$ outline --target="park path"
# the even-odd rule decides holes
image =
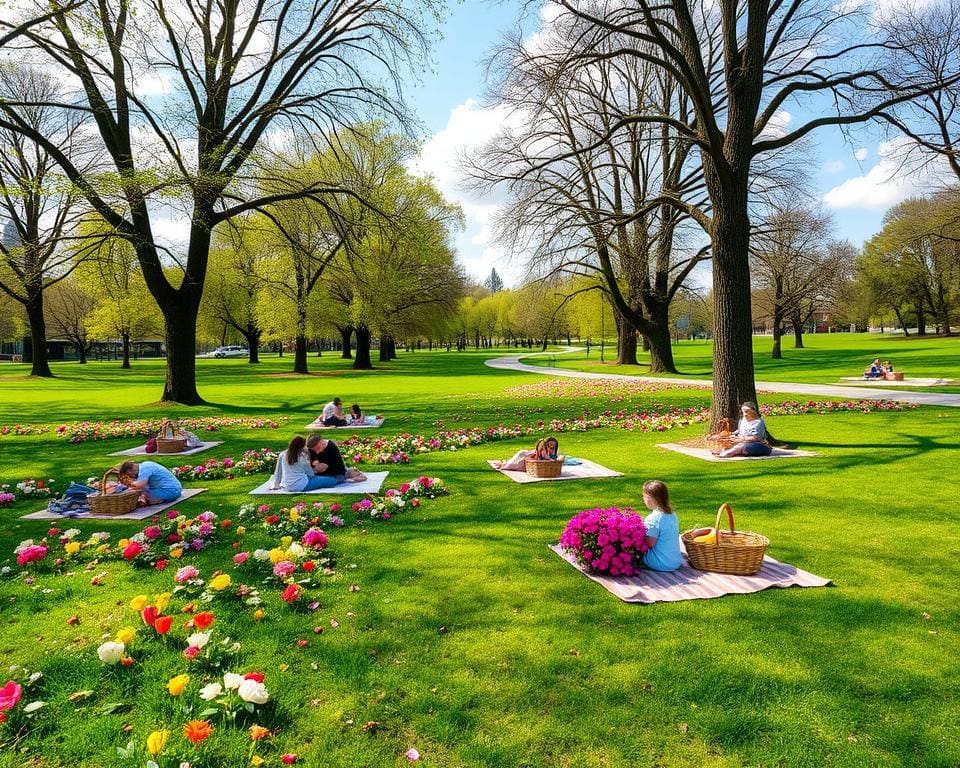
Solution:
[[[783,382],[755,381],[757,391],[764,391],[809,396],[834,397],[847,399],[888,400],[920,405],[960,407],[960,395],[928,392],[904,391],[866,387]],[[710,379],[683,379],[576,371],[553,367],[532,366],[521,362],[520,356],[507,356],[487,360],[486,365],[493,368],[564,377],[591,379],[603,379],[620,378],[632,381],[689,384],[713,387]],[[581,351],[577,348],[566,348],[564,352]]]

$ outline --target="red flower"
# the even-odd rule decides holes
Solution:
[[[164,570],[167,565],[167,559],[159,559],[155,564],[155,568],[158,570]]]
[[[142,619],[147,626],[153,627],[155,626],[155,622],[158,616],[158,612],[155,606],[151,605],[146,605],[142,611]]]
[[[281,759],[284,764],[289,765],[296,763],[298,758],[297,754],[291,753],[287,753],[282,755]]]
[[[201,612],[194,615],[193,620],[192,619],[194,626],[201,630],[205,629],[211,625],[214,621],[214,614],[211,612]]]
[[[166,538],[166,543],[177,543],[181,541],[181,536],[176,533],[170,533]]]
[[[143,551],[143,547],[139,542],[132,541],[123,549],[122,555],[126,560],[131,560]]]
[[[222,529],[224,529],[229,528],[232,523],[233,522],[229,519],[225,519],[220,522],[220,524]]]
[[[0,711],[4,711],[12,709],[18,704],[22,696],[22,688],[17,682],[10,680],[0,690]]]
[[[264,673],[260,672],[250,672],[244,675],[244,679],[251,680],[261,683],[264,681],[265,677]]]
[[[265,518],[266,522],[270,524],[276,524],[279,520],[279,516],[275,515],[270,515]]]
[[[298,584],[289,584],[280,597],[287,603],[292,603],[296,601],[301,597],[302,589]]]
[[[183,731],[185,737],[194,744],[198,744],[211,736],[213,731],[212,725],[208,722],[204,720],[192,720],[185,725]]]
[[[172,624],[172,616],[157,616],[154,621],[153,627],[158,634],[165,635],[169,632]]]
[[[316,568],[316,564],[312,561],[305,561],[302,566],[303,570],[306,572],[313,572]]]

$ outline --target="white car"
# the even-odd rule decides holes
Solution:
[[[214,350],[211,355],[216,358],[246,357],[249,356],[249,351],[247,348],[239,346],[223,346]]]

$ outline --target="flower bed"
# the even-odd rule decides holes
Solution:
[[[153,419],[141,420],[87,421],[64,424],[10,425],[0,427],[0,435],[25,435],[42,434],[51,432],[73,443],[127,437],[145,437],[156,435],[160,430],[163,417]],[[230,427],[246,427],[252,429],[275,429],[290,419],[286,416],[272,419],[245,417],[211,417],[184,418],[176,419],[180,427],[195,432],[208,432]]]

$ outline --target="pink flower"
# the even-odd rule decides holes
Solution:
[[[240,565],[244,564],[250,556],[248,552],[241,552],[234,555],[233,559],[236,565]]]
[[[297,754],[291,753],[286,753],[281,756],[281,761],[287,765],[291,765],[297,762],[298,758]]]
[[[286,578],[296,572],[297,568],[296,564],[290,561],[279,561],[274,565],[273,574],[278,578]]]
[[[331,513],[336,513],[340,511],[341,509],[341,505],[337,503],[332,503],[329,508]]]
[[[200,653],[201,648],[194,646],[188,646],[183,652],[184,657],[188,659],[193,659],[196,655]]]
[[[10,680],[0,690],[0,711],[5,711],[10,710],[18,704],[22,695],[22,688],[17,682]]]
[[[150,526],[144,529],[143,533],[147,538],[152,540],[157,538],[162,535],[161,529],[157,526]]]
[[[420,753],[415,748],[411,747],[404,754],[407,759],[412,762],[420,760]]]
[[[310,528],[305,533],[303,537],[303,543],[308,546],[321,549],[326,547],[328,544],[328,538],[324,531],[318,528]]]
[[[191,580],[199,576],[199,571],[195,566],[189,565],[177,570],[174,579],[176,583],[181,584]]]

